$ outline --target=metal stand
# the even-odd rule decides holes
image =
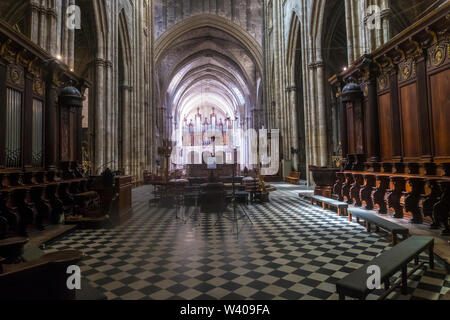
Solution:
[[[186,220],[185,222],[186,224],[188,220],[192,219],[192,218],[196,212],[201,213],[200,207],[199,207],[198,203],[200,192],[201,191],[197,190],[195,192],[195,203],[193,212],[192,212]],[[201,220],[199,219],[198,227],[199,226],[201,225]],[[186,209],[186,206],[185,207]]]
[[[222,217],[224,217],[229,220],[232,221],[232,232],[234,232],[235,227],[236,229],[236,235],[238,236],[240,232],[239,227],[239,221],[245,219],[246,217],[253,227],[253,222],[247,212],[242,206],[243,205],[239,205],[239,207],[242,212],[242,214],[238,216],[237,211],[237,206],[235,188],[235,170],[236,164],[233,164],[232,183],[232,199],[231,201],[233,213],[232,216],[226,216],[225,213],[220,214],[218,219],[215,224],[216,225],[218,224]]]

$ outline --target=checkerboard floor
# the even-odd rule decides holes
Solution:
[[[365,232],[365,228],[333,213],[299,200],[298,196],[299,186],[277,184],[277,191],[271,194],[271,202],[264,205],[249,205],[245,209],[253,222],[253,226],[247,219],[240,220],[238,226],[229,219],[212,214],[199,213],[192,208],[188,208],[184,215],[193,217],[185,223],[176,217],[176,210],[149,206],[150,187],[145,186],[133,191],[134,215],[128,222],[114,229],[78,230],[47,246],[46,250],[79,249],[86,255],[81,264],[82,273],[93,285],[103,291],[109,299],[181,299],[268,300],[272,299],[295,300],[338,300],[334,283],[389,248],[389,241],[381,234]],[[392,293],[388,299],[438,299],[450,289],[450,276],[446,275],[443,267],[438,264],[436,270],[420,269],[410,278],[408,295],[404,296],[398,291]],[[367,299],[377,299],[381,292],[374,292]]]

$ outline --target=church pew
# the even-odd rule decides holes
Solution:
[[[355,208],[348,208],[349,221],[352,221],[352,217],[355,216],[358,223],[360,218],[365,221],[367,230],[369,233],[371,230],[371,226],[372,224],[379,228],[380,228],[389,232],[392,234],[392,244],[396,246],[398,239],[398,235],[402,235],[403,240],[409,236],[409,229],[372,214],[367,211],[361,209]]]
[[[3,263],[14,263],[22,260],[22,255],[24,251],[24,246],[29,242],[28,238],[22,237],[8,237],[0,240],[0,255],[3,259]]]
[[[311,198],[311,203],[313,204],[318,202],[322,203],[323,210],[327,209],[327,206],[331,206],[337,208],[338,214],[339,216],[343,216],[347,214],[348,204],[328,198],[321,196],[313,195]]]
[[[365,210],[377,209],[379,214],[387,214],[391,208],[395,218],[403,218],[405,214],[412,217],[411,223],[422,224],[425,219],[432,220],[432,227],[436,228],[440,224],[444,225],[444,234],[448,234],[448,223],[445,217],[450,212],[450,196],[445,192],[450,182],[450,177],[446,175],[423,175],[415,165],[383,163],[377,171],[347,171],[338,173],[336,182],[333,189],[334,196],[356,206],[362,206],[365,202]],[[440,173],[448,175],[448,168]],[[437,174],[433,169],[425,172]],[[436,211],[435,206],[440,203]]]
[[[46,254],[36,260],[17,264],[3,265],[3,271],[0,275],[0,299],[5,300],[25,299],[40,300],[50,299],[53,300],[71,300],[75,299],[76,291],[67,289],[67,268],[72,265],[76,265],[81,260],[82,256],[81,251],[71,250],[67,250]]]
[[[364,300],[374,289],[370,289],[367,282],[370,275],[368,273],[369,267],[376,266],[380,268],[380,284],[384,284],[386,290],[389,290],[390,284],[390,278],[399,271],[402,273],[401,278],[402,293],[407,295],[407,279],[413,272],[407,273],[407,265],[413,260],[418,264],[418,256],[423,252],[428,250],[429,256],[429,265],[432,270],[434,267],[434,237],[429,237],[413,236],[377,257],[360,268],[351,273],[336,283],[336,289],[341,301],[348,297]],[[395,285],[391,290],[395,289]],[[418,265],[414,271],[419,267]]]
[[[291,174],[285,178],[285,182],[291,184],[295,184],[296,186],[299,182],[300,178],[300,172],[293,171],[293,172],[289,173]]]

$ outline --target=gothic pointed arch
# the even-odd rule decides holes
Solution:
[[[163,53],[169,49],[178,38],[195,30],[205,27],[211,27],[222,31],[232,36],[240,42],[248,51],[255,60],[259,71],[261,73],[263,69],[263,54],[261,45],[244,29],[240,26],[220,16],[208,14],[202,14],[184,20],[174,25],[165,32],[156,40],[154,48],[154,57],[155,61],[159,61]]]

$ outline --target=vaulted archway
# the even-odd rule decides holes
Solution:
[[[187,133],[201,133],[201,141],[196,141],[195,144],[210,145],[218,134],[222,143],[226,143],[226,136],[238,129],[256,128],[261,125],[254,114],[263,102],[257,89],[262,80],[262,49],[258,42],[240,26],[224,18],[208,14],[186,19],[171,27],[156,40],[155,47],[155,100],[159,107],[158,128],[161,134],[167,136],[174,134],[177,146],[194,145],[194,140],[183,136]],[[240,162],[244,166],[248,165],[247,142],[242,141]]]

